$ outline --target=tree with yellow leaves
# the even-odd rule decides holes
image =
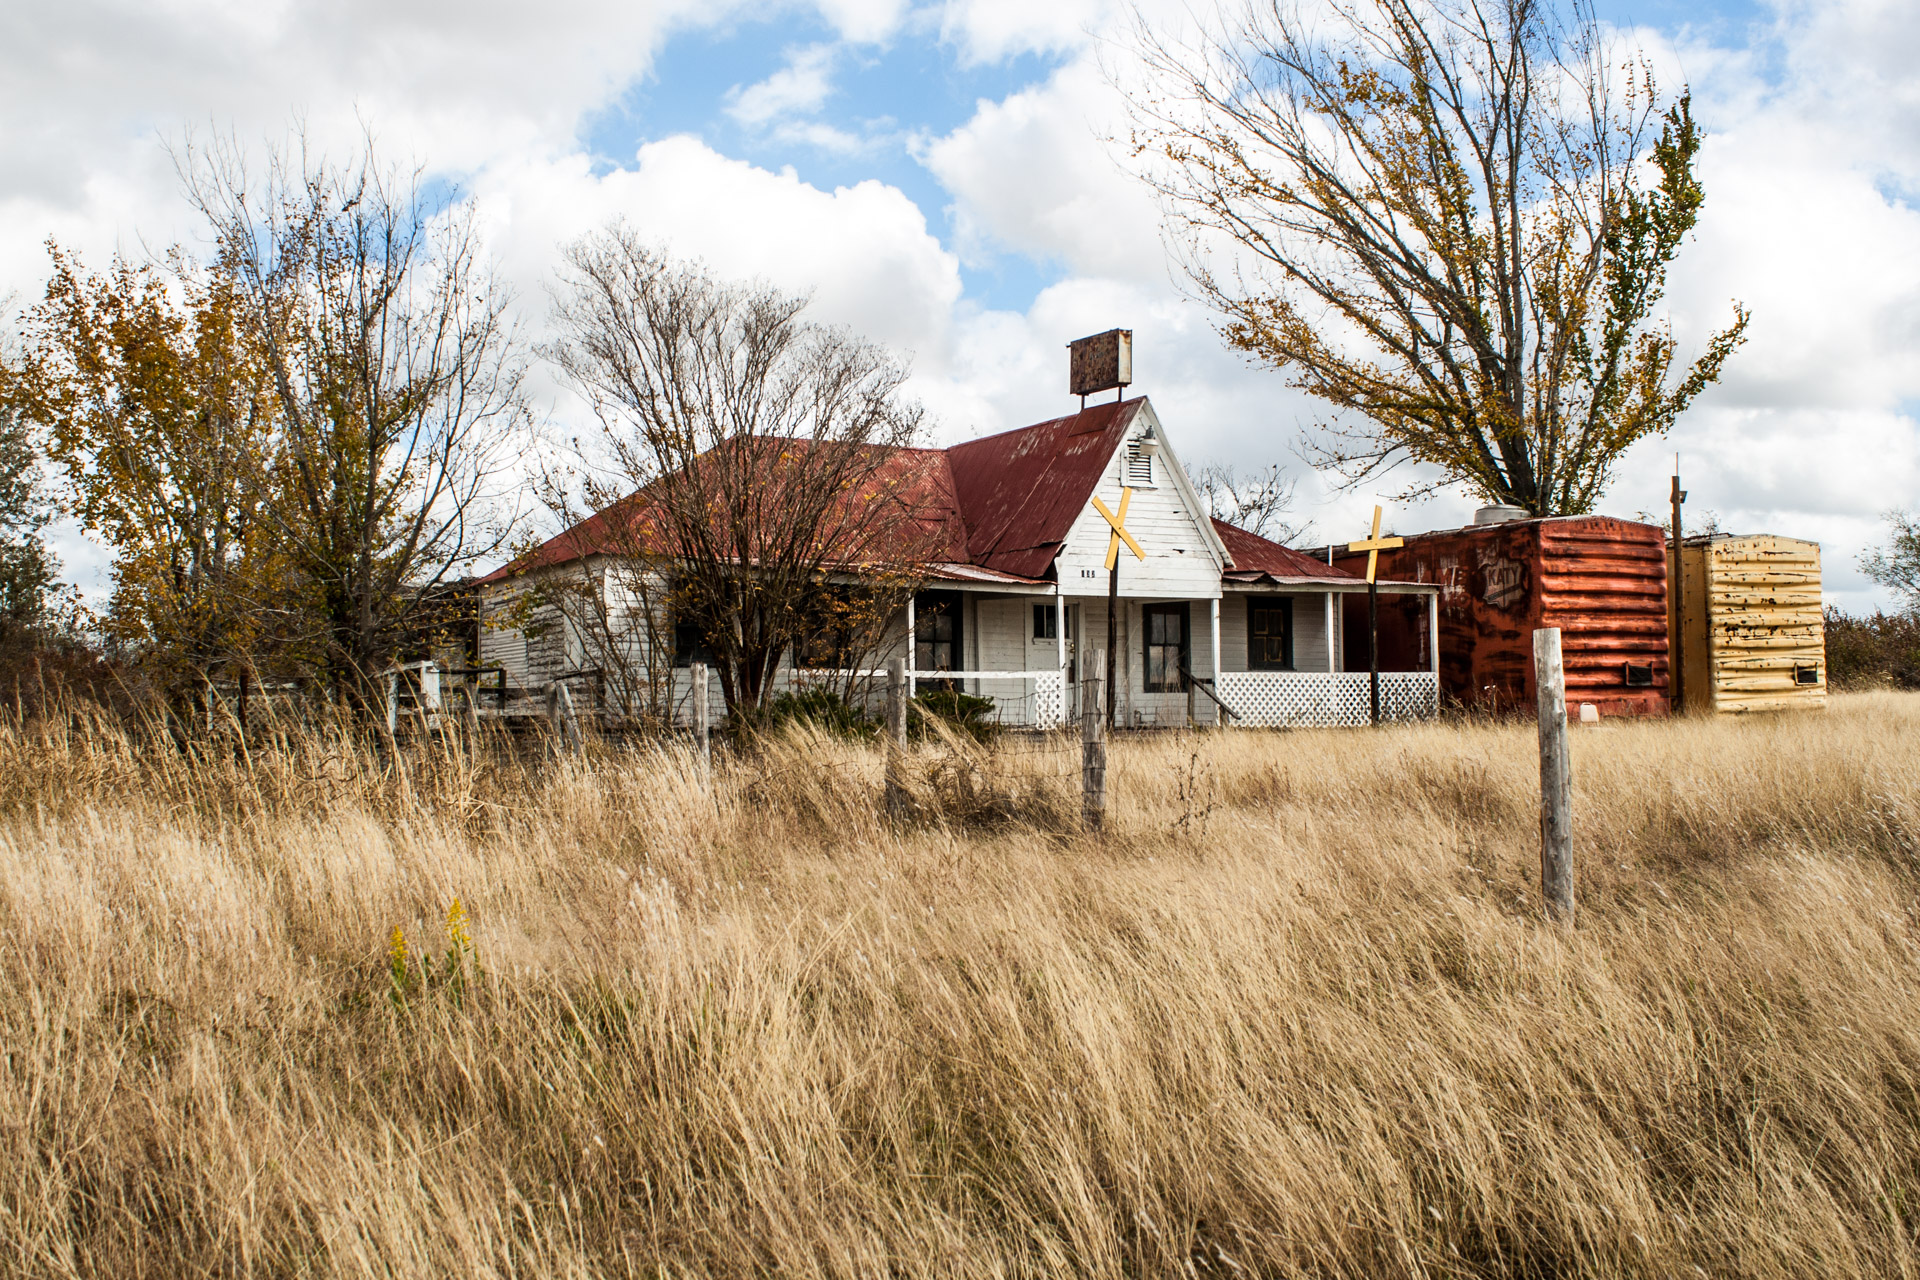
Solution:
[[[1746,332],[1745,308],[1686,366],[1670,326],[1658,313],[1669,266],[1693,229],[1705,195],[1693,167],[1703,139],[1686,93],[1664,102],[1643,59],[1616,60],[1604,30],[1581,0],[1567,13],[1542,0],[1342,0],[1314,24],[1285,0],[1247,0],[1188,38],[1172,38],[1139,20],[1137,41],[1149,88],[1135,93],[1135,148],[1168,214],[1171,235],[1196,294],[1221,314],[1227,341],[1336,409],[1315,457],[1355,483],[1405,461],[1428,464],[1440,474],[1414,492],[1452,483],[1539,515],[1588,512],[1603,494],[1620,454],[1636,441],[1663,433],[1719,372]]]
[[[9,407],[45,431],[49,455],[64,474],[70,507],[87,531],[113,551],[113,591],[101,623],[107,640],[137,659],[168,694],[195,694],[217,671],[251,667],[263,638],[296,616],[264,513],[274,500],[277,409],[259,349],[246,335],[230,259],[203,265],[176,251],[164,267],[116,261],[105,275],[89,274],[74,256],[51,243],[52,272],[43,300],[24,316],[22,356],[0,386]]]

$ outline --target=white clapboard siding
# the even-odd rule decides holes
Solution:
[[[973,613],[975,634],[967,639],[971,669],[987,671],[1018,671],[1030,669],[1027,650],[1032,625],[1031,612],[1033,600],[1025,597],[979,599]],[[993,698],[1009,717],[1031,699],[1034,684],[1026,680],[981,680],[969,682],[970,692]]]
[[[1135,488],[1124,525],[1146,554],[1144,562],[1123,546],[1121,551],[1120,594],[1130,599],[1201,600],[1219,596],[1222,565],[1209,521],[1190,496],[1178,463],[1149,406],[1143,406],[1128,437],[1109,460],[1094,493],[1117,513],[1129,444],[1151,424],[1163,443],[1153,461],[1154,486]],[[1111,528],[1090,501],[1071,527],[1058,561],[1061,582],[1068,593],[1105,594],[1108,579],[1104,561]]]
[[[502,585],[489,588],[483,598],[479,648],[479,665],[486,667],[498,666],[506,669],[509,686],[525,688],[528,682],[526,637],[518,627],[505,625],[503,618],[512,608],[518,597],[518,590]]]

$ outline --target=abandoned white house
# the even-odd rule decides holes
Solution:
[[[1212,518],[1176,456],[1153,406],[1143,397],[1084,408],[1077,414],[935,450],[906,450],[931,485],[946,546],[917,572],[921,584],[870,652],[852,659],[868,692],[877,691],[888,658],[905,657],[914,685],[936,678],[993,700],[1003,723],[1043,728],[1070,718],[1069,688],[1107,647],[1110,589],[1119,600],[1113,628],[1118,722],[1131,728],[1221,723],[1212,690],[1241,726],[1358,725],[1369,720],[1370,682],[1361,639],[1359,671],[1346,669],[1338,596],[1368,589],[1362,578]],[[587,521],[482,580],[481,665],[504,668],[510,685],[531,691],[600,666],[604,644],[552,608],[531,619],[510,606],[543,573],[599,573],[611,558]],[[1438,676],[1433,634],[1433,585],[1382,581],[1382,600],[1421,610],[1428,625],[1414,668],[1380,675],[1382,718],[1419,718],[1438,710]],[[659,662],[677,720],[685,716],[690,646],[682,639],[673,665]],[[833,674],[794,666],[788,657],[779,684],[793,688]],[[1116,527],[1123,527],[1114,585],[1107,563]],[[674,628],[657,622],[650,633],[671,645]],[[625,645],[643,644],[631,626]]]

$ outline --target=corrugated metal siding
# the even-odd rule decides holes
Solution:
[[[1540,571],[1537,594],[1538,626],[1561,628],[1569,705],[1594,702],[1604,715],[1665,715],[1668,710],[1668,618],[1665,538],[1656,527],[1633,522],[1598,517],[1538,522]],[[1652,668],[1653,685],[1638,688],[1627,685],[1626,664]]]
[[[1380,553],[1380,577],[1439,584],[1440,680],[1445,693],[1470,705],[1531,712],[1535,706],[1531,632],[1541,626],[1561,627],[1570,704],[1594,703],[1604,716],[1664,716],[1669,712],[1665,541],[1658,527],[1610,518],[1585,516],[1519,521],[1409,536],[1403,548]],[[1653,667],[1650,687],[1627,686],[1626,663]],[[1365,555],[1336,554],[1336,565],[1364,571]],[[1389,628],[1401,626],[1394,611],[1381,609],[1383,649]],[[1364,613],[1343,619],[1350,632],[1364,627]]]
[[[1687,693],[1690,708],[1706,704],[1719,713],[1737,713],[1824,706],[1826,682],[1819,545],[1815,543],[1770,535],[1713,538],[1683,545],[1683,571],[1687,579],[1688,610]],[[1804,668],[1813,670],[1816,683],[1799,685],[1795,674]]]

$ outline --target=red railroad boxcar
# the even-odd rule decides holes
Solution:
[[[1667,565],[1664,533],[1656,526],[1605,517],[1582,516],[1504,521],[1407,537],[1404,547],[1380,553],[1379,577],[1439,584],[1440,684],[1445,693],[1469,705],[1531,711],[1535,705],[1531,634],[1539,627],[1561,628],[1570,714],[1578,716],[1581,703],[1594,703],[1602,716],[1666,716],[1669,712]],[[1399,634],[1413,624],[1399,609],[1380,609],[1381,655],[1418,647],[1417,637]],[[1365,666],[1365,599],[1357,596],[1347,600],[1346,633],[1360,642],[1360,666]],[[1365,557],[1335,549],[1334,563],[1364,572]]]

